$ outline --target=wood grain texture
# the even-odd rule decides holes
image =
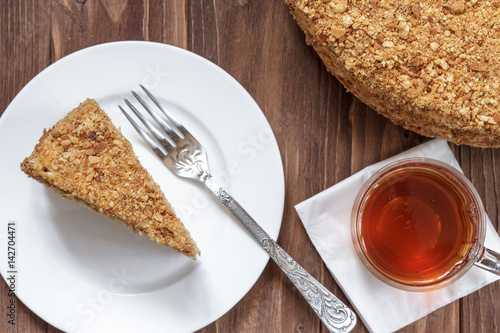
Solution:
[[[292,18],[284,1],[212,0],[129,1],[125,0],[56,0],[49,2],[30,0],[0,0],[0,65],[2,94],[0,98],[0,114],[26,83],[42,70],[64,56],[91,45],[121,40],[146,40],[170,44],[190,50],[212,61],[224,69],[246,88],[265,114],[277,138],[284,166],[286,190],[283,224],[278,240],[281,246],[305,268],[348,304],[348,300],[336,284],[309,240],[294,208],[296,204],[350,176],[364,167],[422,143],[427,139],[398,127],[369,108],[348,92],[329,74],[312,48],[306,45],[304,35]],[[253,288],[236,306],[218,320],[199,331],[203,333],[226,332],[327,332],[293,286],[273,263],[269,263]],[[401,332],[500,332],[500,283],[497,282],[447,306],[404,328]],[[500,154],[499,149],[484,149],[451,145],[452,150],[479,193],[495,227],[499,232]],[[17,313],[17,325],[13,328],[0,316],[0,332],[60,332],[20,304]],[[8,301],[8,287],[1,282],[0,301],[2,308]],[[367,332],[361,321],[353,331]]]

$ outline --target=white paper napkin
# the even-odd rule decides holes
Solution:
[[[305,201],[295,206],[300,217],[311,240],[335,279],[355,308],[356,312],[370,332],[381,333],[395,331],[425,316],[435,310],[481,288],[482,287],[499,279],[499,277],[475,266],[460,279],[447,287],[435,291],[421,292],[406,292],[387,285],[377,279],[362,265],[355,252],[350,233],[350,215],[355,198],[359,190],[372,174],[387,164],[399,159],[409,157],[428,157],[443,161],[461,170],[446,141],[439,139],[435,139],[381,162],[372,165]],[[500,238],[488,219],[485,246],[500,253]]]

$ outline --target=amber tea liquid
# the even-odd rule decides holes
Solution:
[[[443,276],[451,274],[465,263],[478,233],[477,215],[474,211],[470,195],[452,181],[434,169],[425,167],[408,165],[383,174],[367,194],[360,229],[360,243],[367,258],[375,268],[389,278],[401,283],[411,285],[426,285],[437,281]]]

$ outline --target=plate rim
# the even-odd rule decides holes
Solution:
[[[85,53],[104,48],[112,48],[118,45],[147,47],[152,46],[168,49],[188,55],[201,62],[224,74],[225,79],[232,80],[232,85],[236,87],[248,96],[260,113],[255,115],[260,116],[272,133],[273,144],[277,154],[273,157],[279,162],[280,170],[279,180],[280,186],[280,190],[282,194],[275,204],[279,206],[280,216],[280,221],[276,233],[276,239],[280,232],[283,221],[285,198],[285,184],[283,163],[277,141],[268,120],[254,99],[242,85],[231,75],[221,67],[209,60],[191,51],[175,46],[158,42],[140,41],[135,41],[117,41],[93,45],[76,51],[66,55],[58,60],[52,63],[37,74],[19,91],[6,108],[0,118],[0,129],[8,123],[17,105],[27,92],[28,88],[42,80],[52,71],[56,70],[58,66],[72,60],[77,57]],[[269,262],[267,257],[259,272],[256,280],[249,284],[249,288],[243,291],[242,295],[235,300],[228,308],[221,309],[219,314],[215,319],[207,321],[204,325],[196,329],[198,330],[212,323],[220,318],[241,301],[255,285]],[[30,301],[26,302],[27,298],[26,295],[17,296],[19,300],[31,311],[47,323],[59,329],[66,329],[55,324],[50,319],[36,311],[36,302]],[[0,271],[5,282],[7,277],[0,264]]]

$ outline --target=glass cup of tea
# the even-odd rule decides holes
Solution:
[[[423,291],[439,289],[459,279],[474,265],[500,275],[500,254],[484,247],[484,242],[486,231],[486,215],[479,196],[473,186],[463,174],[449,165],[433,159],[423,158],[406,158],[390,164],[376,172],[362,187],[355,201],[351,217],[351,235],[357,255],[368,270],[382,281],[394,287],[408,291]]]

